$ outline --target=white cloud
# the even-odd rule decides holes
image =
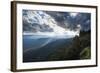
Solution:
[[[78,13],[74,12],[71,12],[70,15],[72,17],[76,17]]]
[[[36,21],[35,23],[39,23],[36,25],[39,25],[43,27],[43,24],[47,25],[54,30],[52,32],[46,31],[48,32],[42,32],[38,30],[38,32],[31,32],[33,31],[28,32],[24,32],[23,35],[40,35],[44,37],[51,37],[64,38],[64,37],[67,38],[71,38],[77,36],[75,35],[79,35],[79,31],[81,30],[73,31],[75,30],[71,30],[67,28],[66,29],[62,27],[57,25],[57,23],[53,17],[52,17],[48,14],[42,11],[28,11],[27,14],[27,16],[24,16],[24,20],[26,17],[26,21],[30,23],[34,23],[34,21]],[[78,13],[70,13],[71,16],[75,17]],[[30,21],[30,19],[33,20],[33,21]]]

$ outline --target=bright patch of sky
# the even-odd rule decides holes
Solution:
[[[70,15],[70,16],[74,18],[75,17],[79,14],[75,12],[71,12]]]

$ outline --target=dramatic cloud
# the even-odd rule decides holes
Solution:
[[[41,11],[27,10],[23,10],[23,32],[25,33],[22,33],[26,35],[29,34],[37,34],[37,35],[39,34],[44,35],[44,33],[50,36],[54,36],[56,35],[57,37],[57,33],[59,35],[71,35],[71,37],[74,37],[75,35],[79,35],[80,30],[83,31],[87,31],[91,30],[90,27],[91,21],[90,23],[90,18],[91,18],[89,13],[82,13],[68,12],[64,12],[48,11]]]

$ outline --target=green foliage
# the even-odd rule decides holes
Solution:
[[[80,54],[80,59],[90,59],[91,57],[91,52],[90,47],[85,47],[87,48],[84,48],[82,52]]]
[[[73,60],[86,59],[90,59],[91,57],[91,48],[88,46],[91,46],[90,42],[91,44],[91,37],[90,36],[91,32],[90,31],[86,32],[81,31],[80,34],[80,36],[75,36],[77,37],[73,38],[73,40],[71,44],[64,46],[66,47],[59,48],[53,52],[48,55],[47,59],[50,60],[54,60],[52,61],[57,60]]]

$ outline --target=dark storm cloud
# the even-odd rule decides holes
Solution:
[[[73,17],[69,14],[72,12],[56,12],[46,11],[46,13],[47,13],[53,17],[58,23],[59,26],[66,27],[65,23],[66,24],[67,21],[68,25],[67,25],[70,29],[74,30],[76,27],[76,26],[80,24],[81,26],[81,30],[83,31],[87,31],[91,30],[90,26],[91,28],[91,14],[89,13],[79,13],[74,17]]]
[[[77,25],[81,25],[81,31],[87,31],[91,30],[91,14],[89,13],[81,13],[81,12],[76,15],[77,16],[72,17],[71,14],[73,12],[63,12],[49,11],[43,11],[44,13],[44,15],[39,15],[42,17],[44,17],[45,13],[49,15],[54,19],[56,20],[54,21],[56,21],[58,26],[65,28],[69,28],[69,29],[73,30],[77,29]],[[28,20],[23,19],[23,23],[24,25],[23,30],[30,30],[28,31],[33,30],[33,32],[36,28],[40,29],[43,27],[40,28],[39,24],[40,24],[38,20],[35,16],[34,19],[35,20],[37,20],[37,21],[33,21],[33,19],[34,18],[30,19],[27,21]],[[28,11],[31,11],[29,10],[23,10],[23,17],[24,15],[27,19],[28,18],[27,15]],[[50,30],[51,32],[51,28],[46,26],[47,30]],[[28,21],[32,21],[35,23],[29,23]],[[42,25],[45,26],[45,25],[46,24]],[[34,22],[38,22],[36,23]],[[45,28],[44,30],[46,30]]]

